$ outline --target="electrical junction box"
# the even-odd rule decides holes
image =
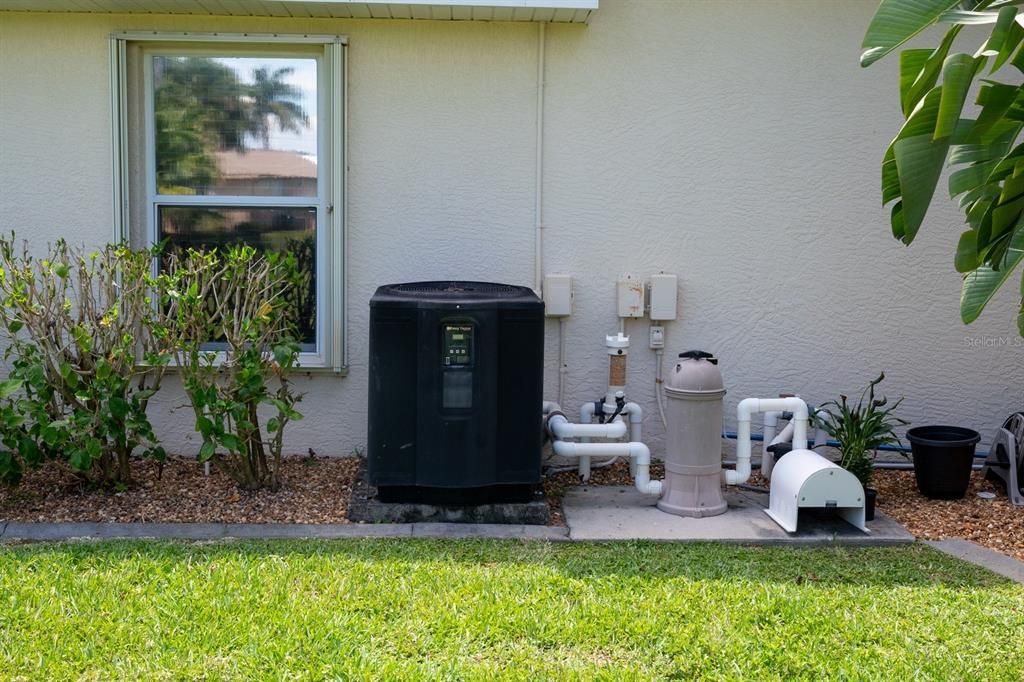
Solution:
[[[565,274],[549,274],[544,277],[543,284],[543,296],[545,307],[545,316],[550,317],[563,317],[570,316],[572,311],[572,276]]]
[[[676,320],[677,315],[677,293],[678,289],[677,278],[674,274],[659,273],[650,276],[650,316],[651,320],[664,321]]]
[[[658,325],[652,325],[649,330],[650,337],[649,340],[649,347],[652,349],[663,349],[665,344],[665,330],[664,326]]]
[[[645,287],[643,281],[630,275],[624,275],[617,281],[617,300],[618,316],[622,318],[639,318],[644,316],[645,302]]]

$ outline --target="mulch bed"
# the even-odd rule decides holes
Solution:
[[[287,457],[282,464],[282,489],[276,493],[268,491],[244,492],[214,467],[208,477],[194,458],[170,457],[162,468],[150,460],[133,463],[134,485],[124,492],[103,491],[83,484],[63,467],[51,464],[27,473],[19,488],[0,488],[0,521],[41,522],[210,522],[233,523],[347,523],[348,502],[361,460],[354,458]],[[925,498],[918,492],[912,471],[879,470],[875,474],[874,485],[878,490],[878,509],[904,525],[915,536],[926,539],[964,538],[1024,561],[1024,509],[1010,504],[1004,490],[974,473],[968,493],[963,500],[944,501]],[[551,525],[565,526],[560,500],[568,488],[581,484],[575,469],[547,475],[543,483],[551,508]],[[589,485],[633,485],[626,461],[592,471]],[[996,499],[977,498],[978,491],[994,491]],[[663,468],[655,463],[651,478],[663,478]],[[765,485],[755,472],[752,485]]]
[[[348,501],[359,462],[358,458],[327,458],[291,457],[282,462],[282,489],[277,491],[241,492],[230,479],[212,467],[209,476],[204,475],[203,466],[193,458],[169,457],[161,469],[154,461],[133,462],[134,484],[123,492],[104,491],[82,484],[63,467],[51,464],[27,473],[17,488],[0,487],[0,520],[27,522],[177,522],[264,523],[347,523]]]
[[[932,500],[921,495],[917,488],[913,471],[889,471],[877,471],[872,484],[878,491],[877,508],[906,527],[908,531],[920,538],[935,540],[950,538],[964,538],[1024,561],[1024,507],[1013,506],[1007,497],[1005,488],[987,481],[976,470],[972,475],[970,486],[964,498],[959,500]],[[994,499],[978,498],[977,493],[984,491],[996,493]]]

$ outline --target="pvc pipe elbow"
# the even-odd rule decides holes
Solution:
[[[749,480],[751,473],[751,464],[749,458],[743,460],[737,459],[736,470],[722,469],[723,478],[723,482],[728,485],[741,485]]]
[[[722,469],[722,474],[724,482],[729,485],[737,485],[745,482],[749,479],[751,470],[751,443],[750,432],[751,428],[750,417],[752,411],[757,411],[757,399],[743,399],[737,409],[738,424],[736,457],[737,461],[735,470]]]
[[[650,449],[642,442],[616,443],[584,443],[556,440],[552,445],[555,454],[564,457],[607,456],[626,456],[636,461],[635,487],[643,494],[660,495],[662,491],[662,481],[650,480]]]
[[[663,482],[659,480],[650,480],[645,471],[643,476],[638,466],[638,471],[635,480],[635,486],[638,491],[643,494],[661,496],[663,489]]]
[[[560,439],[586,437],[612,439],[622,438],[626,433],[628,427],[619,417],[611,422],[603,424],[571,424],[562,414],[557,414],[548,420],[548,430],[555,438]]]
[[[631,459],[636,460],[636,471],[634,475],[634,481],[636,489],[643,494],[658,495],[662,494],[662,481],[650,479],[650,453],[649,449],[645,444],[638,442],[631,442],[629,445]]]

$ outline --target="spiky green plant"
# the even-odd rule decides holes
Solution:
[[[870,484],[873,471],[873,461],[877,455],[878,448],[886,444],[901,443],[895,431],[897,427],[909,425],[908,421],[893,415],[904,399],[902,398],[890,405],[886,397],[876,398],[875,389],[885,378],[884,371],[863,390],[856,404],[849,401],[846,395],[840,395],[839,401],[832,400],[823,404],[818,416],[819,422],[828,434],[838,442],[841,455],[840,465],[855,475],[866,489]]]

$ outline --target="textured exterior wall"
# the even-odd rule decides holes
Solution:
[[[617,330],[613,284],[619,273],[675,272],[680,277],[680,318],[669,326],[667,356],[694,347],[717,353],[729,388],[726,425],[739,398],[798,391],[812,403],[855,390],[884,368],[888,394],[906,396],[904,415],[916,423],[953,421],[989,432],[1019,403],[1024,370],[1013,324],[1016,288],[1011,284],[976,325],[962,327],[957,312],[959,280],[950,263],[961,223],[953,205],[940,202],[914,247],[902,250],[888,235],[887,214],[879,205],[879,159],[897,124],[895,58],[864,72],[857,65],[860,41],[875,1],[823,3],[810,0],[604,0],[590,26],[548,26],[544,195],[546,272],[571,272],[576,284],[574,315],[566,322],[568,355],[567,411],[603,394],[607,366],[602,337]],[[343,33],[350,38],[349,375],[303,378],[305,420],[291,431],[290,449],[342,455],[365,442],[368,298],[381,282],[434,278],[477,278],[531,284],[533,268],[536,25],[455,22],[282,20],[128,15],[0,14],[0,225],[42,242],[64,235],[99,244],[111,236],[107,36],[124,29]],[[634,341],[628,376],[630,396],[647,408],[646,431],[657,453],[663,432],[654,413],[654,355],[646,348],[647,320],[629,322]],[[154,407],[153,417],[170,447],[189,454],[198,448],[181,395],[169,390]],[[548,329],[547,393],[553,396],[557,371],[557,324]]]

